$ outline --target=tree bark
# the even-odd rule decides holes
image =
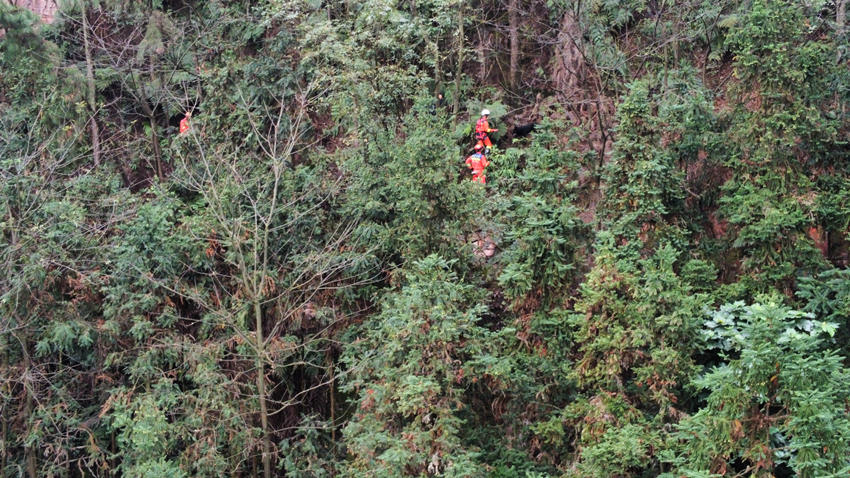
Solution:
[[[99,128],[96,117],[97,110],[96,103],[96,94],[93,70],[93,66],[89,36],[89,26],[87,18],[86,3],[84,0],[81,4],[82,12],[83,32],[84,48],[86,63],[87,101],[90,112],[90,129],[94,163],[95,167],[100,166],[101,156],[99,137]]]
[[[161,159],[162,155],[157,132],[157,127],[158,127],[153,109],[149,109],[150,112],[149,117],[153,147],[155,157],[157,172],[159,179],[163,180],[164,176],[163,172]],[[151,84],[155,84],[154,62],[152,58],[150,61],[150,78]]]
[[[479,82],[484,82],[487,75],[486,62],[485,41],[482,35],[480,25],[477,29],[478,43],[477,47],[479,66],[479,71],[478,76]]]
[[[154,109],[149,104],[144,89],[140,86],[136,84],[136,94],[142,110],[149,121],[151,130],[151,141],[154,155],[156,172],[159,179],[162,180],[164,177],[161,162],[161,150],[157,132],[158,126],[155,115]],[[148,73],[152,84],[155,79],[154,64],[151,58]]]
[[[836,50],[836,63],[840,63],[842,59],[842,46],[846,44],[845,32],[846,18],[846,8],[847,0],[838,0],[836,7],[836,43],[838,48]],[[845,112],[845,103],[841,99],[837,90],[834,94],[834,101],[842,114]]]
[[[331,352],[328,352],[330,378],[329,383],[329,400],[331,424],[331,437],[333,442],[336,442],[336,434],[335,411],[335,390],[334,383],[335,379],[334,374],[334,364]]]
[[[839,46],[843,45],[845,38],[846,10],[846,6],[847,0],[838,0],[836,7],[836,34]],[[839,47],[837,54],[836,62],[841,60],[841,51]]]
[[[434,62],[434,77],[435,85],[437,85],[437,92],[442,92],[441,88],[443,84],[442,79],[442,73],[441,62],[442,60],[438,43],[435,41],[430,41],[429,44],[429,48],[433,50]]]
[[[21,337],[22,350],[24,359],[24,384],[25,396],[24,415],[28,420],[31,416],[33,411],[33,396],[32,385],[29,379],[31,375],[30,369],[32,365],[27,347],[28,337]],[[27,473],[29,478],[37,478],[37,468],[36,445],[32,445],[25,448],[25,456]]]
[[[0,410],[0,434],[0,440],[3,444],[3,446],[0,450],[0,470],[5,470],[7,465],[7,452],[6,447],[8,432],[8,421],[6,418],[6,408],[2,407]],[[2,350],[3,358],[2,364],[0,365],[4,371],[9,370],[8,345],[7,334],[0,334],[0,350]],[[7,396],[11,396],[11,384],[7,383],[2,384],[2,393]]]
[[[158,127],[155,116],[152,113],[149,118],[151,129],[151,139],[153,146],[154,153],[157,172],[158,177],[161,181],[164,177],[161,158],[161,150],[158,137],[157,130]]]
[[[510,56],[509,79],[509,83],[512,90],[516,90],[517,86],[517,80],[519,53],[519,36],[518,32],[519,24],[518,0],[509,0],[508,12],[509,20],[510,46]]]
[[[142,110],[149,121],[151,130],[151,141],[154,155],[156,171],[159,179],[163,180],[163,174],[161,164],[161,149],[159,143],[157,131],[157,124],[153,108],[149,105],[143,90],[138,87],[136,92]],[[150,76],[153,80],[153,66],[151,66]]]
[[[455,92],[453,100],[452,109],[453,114],[457,114],[459,109],[459,104],[460,88],[464,57],[463,52],[465,44],[464,39],[464,24],[465,2],[461,2],[460,6],[458,9],[458,31],[456,44],[457,62],[454,81],[455,85]]]
[[[142,108],[149,120],[151,131],[151,141],[153,149],[156,172],[159,179],[162,180],[164,177],[161,162],[161,149],[159,143],[157,131],[158,125],[153,111],[147,103],[147,101],[143,98],[141,102],[143,108]]]
[[[260,407],[260,416],[262,435],[262,458],[263,474],[264,478],[271,478],[271,440],[269,430],[268,419],[269,415],[266,400],[265,368],[263,328],[262,314],[259,297],[254,297],[254,305],[256,346],[257,362],[257,384]]]

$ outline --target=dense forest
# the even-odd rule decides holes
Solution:
[[[850,469],[850,49],[844,0],[62,0],[48,23],[14,2],[0,1],[0,475],[7,477],[668,477],[847,477]],[[467,164],[482,108],[491,111],[486,185],[473,181]]]

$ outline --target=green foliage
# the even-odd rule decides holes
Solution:
[[[678,253],[668,245],[663,246],[647,259],[617,259],[617,250],[610,235],[603,234],[597,247],[596,263],[581,288],[581,298],[575,307],[578,314],[571,320],[578,329],[576,336],[581,358],[574,373],[581,385],[632,394],[644,401],[664,406],[675,402],[672,392],[684,383],[693,369],[688,356],[693,344],[695,326],[694,319],[703,304],[705,297],[691,293],[689,285],[682,282],[673,269]],[[634,391],[624,379],[629,378],[638,386]]]
[[[360,338],[346,350],[343,359],[349,371],[343,390],[356,396],[356,412],[344,431],[350,457],[343,469],[344,476],[373,476],[384,477],[408,475],[443,474],[450,476],[478,476],[485,470],[476,458],[480,455],[463,442],[464,421],[460,413],[469,406],[464,403],[463,389],[470,384],[486,378],[494,360],[488,349],[490,332],[476,323],[485,309],[480,303],[482,296],[480,289],[463,283],[451,269],[453,264],[438,256],[432,255],[412,263],[400,291],[387,297],[381,313],[364,323],[358,334]]]
[[[0,476],[502,476],[845,476],[848,471],[848,275],[846,267],[849,181],[846,157],[848,84],[846,19],[838,18],[840,2],[787,0],[520,2],[518,84],[504,91],[505,66],[511,63],[512,2],[267,0],[262,2],[63,1],[52,26],[8,2],[0,5],[0,349]],[[496,133],[487,186],[472,183],[463,162],[480,108],[489,108],[500,132],[536,120],[536,131],[509,144]],[[707,306],[753,297],[769,306],[728,304],[704,317]],[[185,110],[193,110],[190,133],[177,135],[177,123]],[[772,302],[796,304],[796,313]],[[451,107],[434,102],[439,91]]]
[[[528,148],[509,148],[504,152],[492,156],[492,174],[488,174],[488,181],[497,182],[501,194],[491,201],[496,207],[502,253],[499,259],[503,266],[498,278],[499,285],[503,288],[507,297],[519,304],[524,298],[546,295],[554,302],[561,298],[581,270],[580,256],[589,235],[587,225],[580,220],[576,203],[577,185],[574,179],[577,165],[575,152],[562,150],[557,144],[549,122],[544,120]]]
[[[505,290],[507,297],[514,299],[520,298],[534,289],[555,290],[561,289],[568,285],[577,267],[576,247],[585,225],[578,219],[575,207],[565,201],[553,206],[540,197],[528,194],[512,198],[508,214],[524,219],[506,232],[503,238],[509,245],[502,258],[506,265],[499,277],[499,283]]]
[[[850,181],[845,177],[838,175],[821,175],[817,180],[818,195],[813,208],[818,224],[822,225],[831,234],[836,233],[840,234],[850,226]]]
[[[669,230],[683,209],[683,176],[673,162],[672,151],[662,146],[663,120],[655,113],[657,100],[648,81],[639,81],[629,85],[629,91],[618,111],[619,134],[615,143],[612,160],[608,165],[603,179],[607,184],[603,209],[606,215],[606,222],[614,234],[636,247],[653,247],[656,238],[676,235],[676,230]]]
[[[795,294],[802,304],[802,311],[812,314],[827,323],[836,324],[838,328],[832,341],[845,358],[850,357],[850,272],[846,269],[829,269],[813,277],[801,277],[798,283],[798,289]]]
[[[7,161],[23,160],[27,156],[35,153],[36,148],[50,144],[61,158],[60,150],[66,154],[75,152],[80,126],[73,123],[80,117],[77,107],[83,99],[79,79],[73,72],[58,68],[61,57],[55,45],[44,38],[43,27],[39,24],[36,16],[31,11],[5,3],[0,8],[0,27],[6,33],[0,45],[0,67],[4,71],[0,78],[0,106],[3,140],[0,145],[3,150],[2,157]]]
[[[336,464],[335,460],[339,455],[338,449],[342,443],[333,441],[330,436],[322,431],[333,427],[329,424],[319,422],[315,419],[304,419],[293,437],[282,441],[279,445],[282,458],[278,464],[286,473],[287,478],[329,477],[333,476]]]
[[[742,263],[744,272],[752,273],[756,282],[764,284],[778,284],[803,272],[809,272],[823,266],[823,261],[820,255],[804,232],[810,222],[810,211],[806,199],[797,197],[786,188],[783,180],[774,176],[758,176],[754,178],[742,178],[741,182],[729,180],[722,189],[728,194],[719,200],[728,221],[739,228],[733,246],[748,251]]]
[[[36,68],[37,75],[28,75],[29,79],[38,81],[36,85],[52,78],[51,72],[46,68],[55,57],[51,57],[55,53],[48,42],[43,39],[39,32],[38,17],[32,12],[5,2],[0,8],[0,25],[4,31],[4,40],[0,46],[0,56],[5,70],[4,79],[13,78],[21,78],[21,73],[31,71]],[[24,92],[29,89],[20,84],[15,86],[6,84],[4,89],[12,93]]]
[[[636,424],[621,424],[620,426],[607,430],[594,445],[582,451],[582,461],[579,468],[584,476],[604,477],[621,475],[633,476],[638,473],[629,473],[628,470],[638,470],[647,467],[654,449],[662,444],[657,432]]]
[[[789,466],[798,476],[836,476],[849,470],[847,439],[850,423],[844,407],[848,398],[847,373],[836,353],[823,349],[822,333],[835,331],[827,323],[811,321],[811,317],[776,304],[747,306],[738,303],[721,307],[705,324],[707,347],[721,350],[726,362],[706,372],[694,385],[709,392],[705,405],[694,415],[680,422],[678,430],[681,450],[675,467],[682,472],[702,472],[725,473],[737,459],[749,474],[774,473],[779,465]]]
[[[793,105],[823,99],[826,93],[826,82],[830,79],[828,75],[830,59],[828,44],[811,40],[805,36],[814,28],[806,15],[802,4],[785,0],[776,2],[755,1],[745,15],[727,37],[727,43],[736,56],[736,72],[747,85],[752,85],[757,81],[760,87],[759,93],[767,100],[762,106],[770,107],[775,102],[791,101]],[[794,97],[780,96],[781,93],[795,93]],[[766,109],[774,114],[779,112]],[[773,138],[764,138],[768,141]]]
[[[742,81],[733,89],[740,99],[731,114],[730,136],[736,144],[727,162],[734,173],[724,186],[720,212],[733,224],[733,245],[742,255],[742,271],[749,290],[758,291],[767,285],[776,287],[790,295],[795,276],[821,268],[823,262],[804,232],[810,224],[817,192],[813,190],[815,168],[826,160],[837,139],[832,110],[837,106],[826,93],[836,74],[831,44],[812,40],[812,21],[802,6],[793,2],[759,2],[754,3],[729,32],[726,43],[735,56],[736,75]]]
[[[119,405],[112,416],[112,427],[119,431],[117,438],[119,449],[126,457],[122,464],[126,473],[135,476],[150,476],[149,471],[160,470],[180,471],[173,462],[162,460],[169,446],[169,425],[164,411],[176,406],[176,397],[173,390],[166,388],[160,388],[157,393],[133,399],[126,408]]]
[[[707,297],[693,292],[672,269],[679,254],[670,245],[663,245],[649,258],[641,259],[617,249],[610,234],[601,233],[596,253],[596,263],[581,287],[581,295],[575,306],[576,314],[571,318],[577,350],[576,365],[571,373],[586,397],[567,406],[561,414],[561,420],[572,429],[578,438],[576,460],[588,476],[609,476],[613,474],[630,474],[629,470],[646,469],[651,466],[662,441],[655,425],[681,416],[676,405],[685,397],[682,391],[696,369],[690,352],[695,346],[696,318]],[[635,448],[628,444],[640,442],[642,446]]]
[[[413,260],[434,253],[455,258],[463,245],[458,240],[475,229],[474,219],[486,203],[482,189],[468,181],[458,182],[458,175],[463,163],[457,147],[452,143],[447,120],[424,116],[425,103],[405,117],[404,140],[400,145],[394,134],[378,133],[367,142],[361,153],[347,159],[343,166],[352,179],[345,206],[347,215],[360,218],[355,237],[359,242],[370,245],[384,260],[391,259],[393,254],[399,255],[403,261]]]

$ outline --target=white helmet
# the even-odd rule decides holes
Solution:
[[[483,109],[481,112],[481,116],[486,116],[490,115],[490,111],[487,109]]]

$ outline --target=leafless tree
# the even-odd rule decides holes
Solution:
[[[357,223],[350,221],[342,221],[320,246],[314,247],[301,243],[293,230],[304,218],[316,213],[329,198],[329,192],[311,188],[288,197],[282,197],[282,182],[296,154],[314,145],[307,140],[305,125],[311,105],[325,93],[314,83],[305,86],[293,99],[276,98],[273,106],[253,103],[242,95],[242,107],[249,111],[250,127],[259,155],[247,164],[244,157],[249,147],[227,153],[208,151],[196,128],[185,141],[192,143],[194,156],[180,155],[179,163],[184,186],[203,198],[227,253],[220,258],[233,273],[226,277],[212,277],[219,285],[216,289],[230,295],[232,300],[215,302],[235,304],[229,308],[212,303],[201,295],[190,297],[215,314],[222,326],[230,329],[251,347],[255,393],[260,408],[257,414],[261,436],[260,448],[263,476],[270,478],[274,463],[273,438],[277,432],[271,421],[272,417],[301,402],[319,388],[329,387],[332,401],[334,376],[332,363],[307,363],[295,358],[299,349],[323,343],[330,348],[329,331],[345,317],[333,307],[325,311],[333,316],[328,324],[308,334],[302,344],[293,344],[281,339],[282,332],[295,321],[309,321],[317,315],[316,306],[328,292],[354,284],[342,273],[352,265],[351,259],[340,259],[338,252],[344,250]],[[287,395],[278,392],[288,384],[271,380],[269,376],[297,367],[311,367],[325,370],[322,378],[308,387]],[[238,319],[242,306],[247,307],[253,326],[244,330]],[[269,166],[270,174],[264,178],[251,171],[258,164]],[[331,179],[331,191],[339,186],[343,180],[342,176]]]

